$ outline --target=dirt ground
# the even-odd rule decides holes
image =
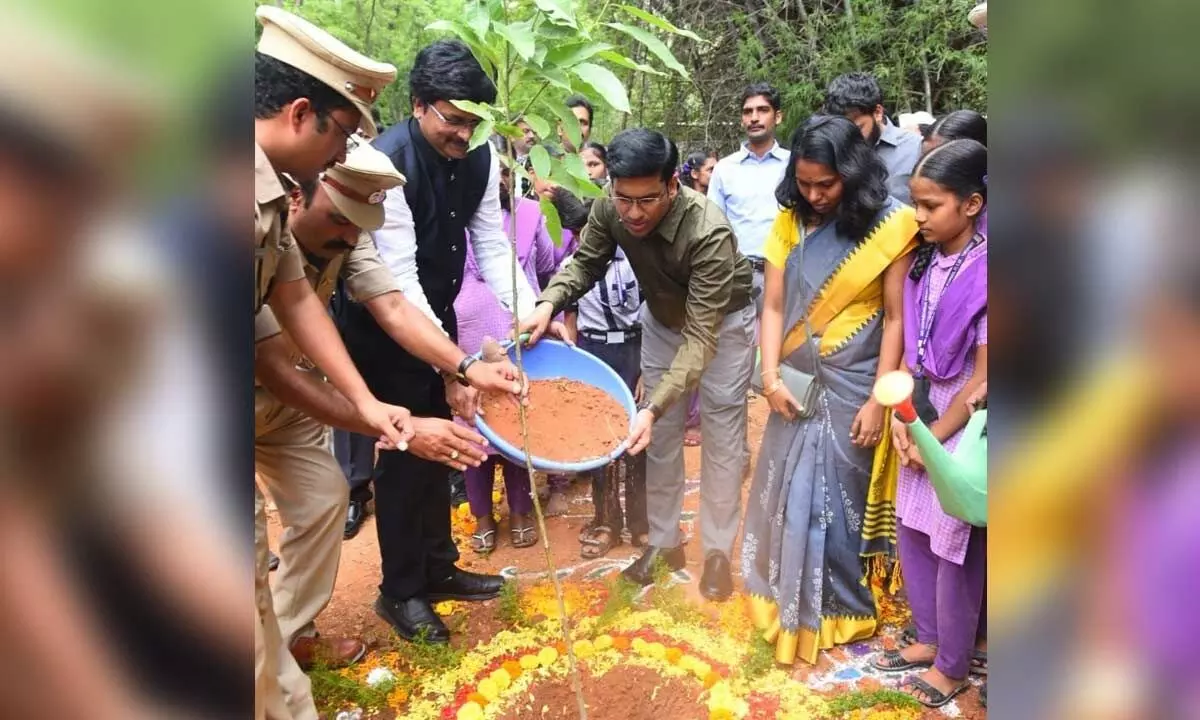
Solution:
[[[331,603],[316,621],[323,635],[359,637],[374,647],[392,636],[389,625],[376,616],[372,608],[381,574],[373,514],[356,537],[344,543],[337,585]],[[569,493],[569,512],[564,516],[547,519],[552,555],[560,574],[613,572],[640,553],[625,542],[600,561],[585,561],[580,558],[579,531],[593,516],[588,483],[572,482]],[[837,683],[833,688],[870,690],[884,685],[880,677],[869,670],[869,658],[882,649],[894,647],[899,627],[887,627],[873,640],[824,652],[815,667],[797,665],[794,677],[811,684]],[[502,501],[498,509],[502,516],[497,549],[487,557],[474,554],[464,542],[460,567],[479,572],[495,572],[529,578],[545,572],[546,562],[541,542],[532,548],[513,549],[509,540],[506,510]],[[686,534],[695,539],[687,544],[686,592],[698,605],[706,602],[697,592],[703,561],[696,527],[701,448],[686,447],[685,462],[688,487],[682,524]],[[494,602],[471,604],[468,617],[455,627],[456,644],[495,630]],[[951,717],[986,720],[987,712],[979,704],[978,679],[972,679],[975,686],[942,710],[927,710],[921,717],[929,719]],[[753,397],[750,402],[750,440],[752,456],[756,457],[769,409],[764,399]],[[275,516],[270,512],[272,542],[280,530]],[[744,495],[749,489],[754,469],[744,477]],[[736,548],[732,567],[740,567]]]

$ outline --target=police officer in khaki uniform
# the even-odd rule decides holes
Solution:
[[[300,181],[311,179],[344,158],[352,129],[361,126],[367,135],[375,131],[369,110],[381,89],[395,78],[395,67],[361,55],[312,24],[272,6],[260,6],[255,13],[263,28],[255,58],[255,338],[275,335],[276,318],[305,356],[315,363],[350,403],[371,434],[401,448],[411,437],[411,421],[406,409],[381,403],[373,397],[353,365],[329,317],[304,276],[302,259],[290,236],[284,233],[288,200],[281,173],[285,172]],[[256,608],[260,619],[255,628],[256,717],[303,720],[317,717],[309,681],[288,651],[276,619],[269,585],[265,500],[255,485]],[[260,409],[256,392],[256,420]],[[266,303],[274,313],[264,313]]]
[[[263,386],[256,389],[256,471],[277,506],[283,529],[279,550],[282,564],[271,589],[280,630],[302,668],[318,657],[333,666],[359,660],[366,648],[359,640],[316,638],[313,620],[332,598],[349,490],[325,440],[326,424],[358,431],[362,426],[349,402],[319,376],[282,332],[257,343],[256,376]],[[440,369],[453,371],[467,356],[399,293],[391,272],[381,260],[368,233],[383,225],[383,198],[405,180],[385,155],[363,143],[314,183],[302,183],[292,194],[288,225],[304,258],[306,275],[322,304],[327,304],[340,278],[353,301],[364,303],[405,347]],[[416,418],[408,452],[460,469],[483,462],[485,456],[475,447],[484,443],[483,437],[452,422],[435,418]],[[519,392],[518,370],[509,363],[471,363],[466,370],[467,380],[484,391]]]

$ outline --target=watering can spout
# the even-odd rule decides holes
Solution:
[[[912,438],[920,452],[921,458],[942,507],[949,514],[974,525],[986,525],[986,492],[987,470],[986,411],[978,411],[971,417],[954,453],[949,452],[919,417],[912,402],[913,378],[906,372],[897,371],[886,374],[877,381],[874,390],[875,397],[880,404],[892,408],[896,416],[909,427]]]

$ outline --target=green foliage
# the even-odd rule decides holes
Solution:
[[[319,665],[307,673],[310,680],[313,699],[317,707],[334,709],[353,708],[357,707],[366,710],[386,708],[388,695],[400,684],[394,679],[371,686]]]
[[[896,709],[902,709],[907,708],[918,709],[922,707],[919,701],[904,692],[888,689],[879,689],[868,691],[855,691],[846,693],[829,700],[826,707],[827,717],[835,720],[856,710],[863,710],[883,706]]]
[[[521,597],[519,584],[513,580],[502,585],[497,607],[497,616],[504,624],[523,628],[529,624],[529,620],[521,605]]]
[[[752,680],[768,673],[776,667],[775,654],[775,645],[766,641],[760,634],[755,633],[751,640],[751,645],[741,668],[741,672],[746,679]]]
[[[399,641],[393,649],[397,651],[403,665],[435,674],[446,672],[458,666],[466,649],[456,648],[446,643],[432,643],[427,641],[425,633],[423,629],[420,635],[412,642]]]
[[[607,583],[607,597],[605,604],[597,618],[596,622],[597,628],[604,629],[620,618],[623,614],[632,609],[636,598],[641,588],[618,574],[615,578]]]

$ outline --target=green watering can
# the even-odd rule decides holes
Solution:
[[[914,380],[906,371],[894,371],[879,378],[874,387],[874,396],[879,403],[894,410],[895,415],[909,427],[911,436],[918,448],[941,507],[948,514],[972,525],[982,527],[987,525],[987,412],[984,408],[973,413],[964,430],[954,453],[949,453],[919,418],[912,403]]]

